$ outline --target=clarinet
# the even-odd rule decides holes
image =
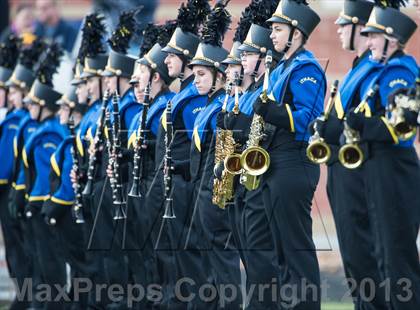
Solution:
[[[150,88],[151,86],[149,82],[144,91],[144,98],[143,109],[141,117],[141,122],[139,127],[139,131],[135,141],[134,149],[133,170],[133,183],[129,193],[128,194],[129,196],[139,198],[141,197],[140,185],[140,181],[143,175],[144,157],[145,142],[147,138],[146,135],[146,122],[147,114],[150,104]]]
[[[87,175],[87,182],[84,189],[82,193],[83,196],[88,196],[92,194],[93,188],[94,174],[98,157],[99,157],[99,149],[103,142],[103,131],[106,108],[109,96],[109,90],[106,90],[102,99],[101,114],[98,120],[94,140],[94,151],[93,155],[89,155],[89,159]]]
[[[123,207],[126,203],[123,191],[123,186],[121,178],[121,160],[122,156],[121,137],[121,120],[119,112],[119,106],[120,98],[117,92],[115,92],[112,98],[113,113],[112,111],[114,120],[112,130],[112,140],[113,140],[111,149],[112,151],[109,155],[112,171],[111,184],[114,183],[114,187],[113,190],[114,194],[114,198],[113,202],[117,207],[114,217],[114,220],[126,219],[125,211]]]
[[[73,186],[75,197],[75,202],[73,206],[73,216],[77,224],[81,224],[85,222],[82,210],[82,206],[83,208],[81,197],[82,199],[81,187],[79,177],[80,172],[79,169],[79,161],[76,153],[77,145],[76,146],[75,129],[74,119],[72,115],[68,122],[68,126],[70,133],[70,138],[72,143],[71,152],[72,159],[73,163],[72,167],[75,174],[76,178],[75,182]]]
[[[164,184],[165,206],[165,210],[163,218],[168,219],[172,219],[176,217],[174,211],[173,207],[172,188],[172,175],[173,165],[172,158],[171,145],[173,137],[172,114],[172,103],[170,99],[167,104],[166,113],[166,126],[165,145],[164,168]]]

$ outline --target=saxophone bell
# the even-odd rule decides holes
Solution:
[[[405,141],[410,139],[415,136],[417,132],[416,127],[409,124],[406,120],[404,114],[404,109],[416,112],[420,110],[419,106],[420,104],[415,98],[419,96],[414,89],[407,94],[399,94],[395,96],[394,101],[394,106],[391,111],[389,121],[390,125],[393,127],[395,132],[399,139]],[[417,92],[419,92],[419,87],[417,87]]]
[[[343,133],[345,138],[345,144],[339,148],[338,158],[341,164],[346,168],[351,169],[355,169],[361,166],[364,159],[364,155],[362,150],[359,145],[360,141],[360,133],[349,126],[346,120],[344,122],[344,129]],[[365,107],[370,99],[372,99],[379,89],[379,87],[376,83],[367,93],[364,99],[356,108],[353,113],[360,113]]]
[[[330,159],[331,155],[331,150],[330,146],[326,143],[324,139],[320,134],[319,130],[317,127],[317,122],[315,122],[314,127],[314,134],[310,137],[308,146],[306,150],[306,155],[310,161],[316,164],[321,164],[326,163]],[[318,118],[318,120],[323,122],[327,121],[330,112],[333,106],[335,97],[337,93],[339,81],[335,80],[331,87],[330,97],[324,115]]]

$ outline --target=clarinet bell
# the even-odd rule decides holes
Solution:
[[[122,220],[127,218],[127,216],[123,206],[125,205],[123,204],[119,204],[117,208],[113,219],[116,220]]]
[[[167,202],[166,205],[165,211],[163,217],[165,219],[172,219],[176,218],[173,207],[173,202],[172,198],[168,198],[166,202]]]
[[[131,188],[128,194],[128,196],[135,198],[141,198],[141,194],[139,189],[139,185],[137,181],[135,180],[134,180]]]
[[[88,179],[84,189],[82,193],[83,196],[88,196],[92,194],[92,180],[90,179]]]

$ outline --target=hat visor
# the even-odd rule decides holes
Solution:
[[[339,16],[335,22],[336,25],[340,25],[342,26],[350,24],[352,24],[352,22],[348,19],[345,18],[341,16]]]
[[[25,97],[23,100],[23,103],[26,104],[38,104],[30,98],[29,97]]]
[[[242,52],[247,52],[260,53],[260,50],[245,43],[244,43],[238,47],[238,50]]]
[[[191,67],[198,65],[209,67],[211,67],[215,68],[214,64],[211,63],[203,60],[195,60],[193,59],[188,65],[189,68],[193,68]]]
[[[144,57],[135,61],[137,62],[135,63],[145,65],[147,66],[150,66],[150,64]]]
[[[289,24],[291,23],[287,20],[283,18],[277,16],[273,16],[266,21],[268,23],[278,23],[285,24]]]
[[[20,89],[20,86],[16,83],[11,80],[8,80],[7,82],[6,80],[5,87],[19,87]]]
[[[76,78],[71,80],[71,85],[76,86],[87,82],[83,79]]]
[[[369,26],[366,27],[361,30],[361,35],[366,36],[370,33],[385,33],[384,31],[375,27]]]
[[[106,70],[102,72],[101,75],[103,77],[112,77],[116,75],[115,73],[108,70]]]
[[[234,59],[230,57],[227,58],[221,62],[222,64],[227,65],[241,65],[241,61],[239,59],[239,61]]]
[[[170,53],[179,55],[183,55],[184,54],[180,51],[174,48],[167,45],[167,46],[164,47],[161,51],[165,52],[166,53]]]
[[[81,79],[85,79],[97,76],[96,74],[89,72],[83,71],[81,75],[80,76]]]

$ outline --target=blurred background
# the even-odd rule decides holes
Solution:
[[[141,30],[148,21],[162,22],[168,19],[176,18],[178,8],[183,1],[177,0],[36,0],[30,1],[14,0],[0,0],[0,40],[10,32],[21,34],[28,43],[36,36],[42,36],[59,41],[67,52],[59,72],[55,78],[55,85],[58,90],[64,92],[71,77],[71,70],[73,61],[78,52],[80,28],[84,15],[94,11],[100,11],[106,16],[108,28],[113,29],[118,21],[119,13],[127,9],[143,5],[143,10],[138,16],[139,32],[132,44],[131,53],[137,56],[141,42]],[[320,182],[313,203],[314,237],[322,272],[322,278],[328,282],[329,288],[327,295],[322,298],[325,302],[323,309],[351,309],[342,270],[334,224],[327,198],[325,186],[326,172],[323,166]],[[321,15],[322,21],[312,35],[306,47],[313,51],[325,69],[329,83],[336,79],[341,80],[350,66],[354,56],[348,52],[342,50],[337,33],[337,27],[334,23],[341,9],[343,0],[309,0],[312,7]],[[1,238],[0,239],[0,300],[6,301],[12,298],[13,290],[7,272]],[[244,0],[231,0],[228,7],[233,17],[231,29],[225,39],[224,43],[227,50],[231,47],[233,34],[242,11],[250,1]],[[418,62],[420,58],[420,42],[419,29],[407,45],[406,51],[416,57]],[[415,19],[419,25],[419,20],[415,13],[415,9],[411,2],[403,11]]]

